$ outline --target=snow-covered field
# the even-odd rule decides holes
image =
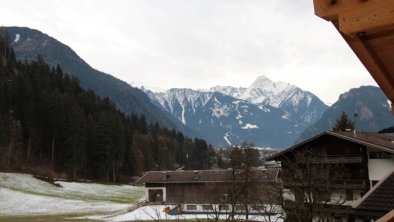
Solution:
[[[103,220],[111,222],[132,221],[160,221],[177,220],[175,221],[183,220],[200,221],[206,219],[212,220],[216,216],[220,219],[226,220],[229,216],[224,214],[220,215],[215,215],[214,213],[208,214],[189,214],[173,215],[169,215],[163,212],[164,208],[169,206],[171,208],[176,207],[169,205],[149,205],[137,209],[137,210],[130,212],[114,216],[89,216],[81,218],[82,219]],[[271,215],[271,217],[259,215],[249,215],[249,220],[266,222],[271,221],[279,222],[283,222],[283,219],[276,216]],[[236,218],[238,220],[245,220],[245,215],[237,215]]]
[[[125,185],[120,186],[114,185],[106,185],[90,183],[57,182],[61,187],[39,180],[28,174],[0,173],[0,217],[25,216],[48,215],[72,215],[101,214],[110,215],[128,212],[129,208],[140,200],[145,195],[145,189],[141,187],[136,187]]]
[[[40,217],[39,221],[71,220],[86,221],[108,221],[112,222],[127,221],[142,221],[147,220],[151,221],[164,220],[191,220],[212,218],[215,215],[199,214],[187,214],[172,216],[162,212],[166,205],[156,205],[144,206],[130,212],[130,208],[143,198],[146,192],[145,188],[125,185],[120,186],[114,185],[107,185],[92,183],[57,182],[61,187],[39,180],[28,174],[4,173],[0,173],[0,221],[6,220],[27,221],[36,221]],[[250,218],[259,221],[268,221],[264,216],[250,216]],[[225,219],[227,215],[220,215],[220,218]],[[283,221],[281,219],[272,221]]]

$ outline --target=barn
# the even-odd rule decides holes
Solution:
[[[144,174],[136,183],[138,185],[145,185],[148,193],[148,201],[152,203],[180,204],[185,203],[216,203],[223,202],[230,194],[230,188],[243,183],[247,180],[248,183],[253,184],[253,187],[260,187],[265,184],[275,182],[278,177],[279,169],[277,168],[266,168],[262,169],[256,169],[252,170],[247,179],[245,172],[240,170],[236,171],[231,169],[225,170],[197,170],[175,171],[150,171]]]

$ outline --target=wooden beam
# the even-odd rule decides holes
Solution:
[[[333,24],[338,30],[338,31],[342,36],[363,64],[384,92],[390,101],[394,104],[394,80],[389,73],[374,51],[370,47],[367,41],[359,38],[355,38],[347,36],[339,30],[338,23],[334,21]]]
[[[394,101],[391,101],[391,106],[392,114],[394,117]]]
[[[338,16],[339,25],[339,29],[345,34],[350,36],[354,36],[358,33],[364,33],[371,34],[383,31],[394,29],[394,0],[381,0],[379,1],[370,1],[374,4],[365,5],[365,7],[358,7],[354,9],[347,11],[341,12]]]
[[[344,12],[351,10],[353,10],[360,7],[365,7],[372,3],[376,1],[386,1],[386,0],[369,0],[371,1],[365,0],[313,0],[315,13],[318,16],[324,19],[329,21],[338,20],[338,15]],[[388,0],[387,1],[391,1],[392,0]]]

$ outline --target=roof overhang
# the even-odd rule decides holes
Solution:
[[[393,116],[394,114],[394,23],[394,0],[313,0],[314,4],[315,14],[320,17],[332,23],[360,60],[384,92],[391,102]]]
[[[394,150],[384,146],[377,144],[375,144],[369,141],[366,141],[358,137],[354,136],[350,136],[344,135],[338,132],[328,131],[324,131],[326,132],[321,133],[310,138],[299,143],[294,145],[291,147],[273,155],[267,158],[266,160],[270,161],[271,160],[275,160],[288,153],[291,153],[296,151],[304,146],[304,145],[324,136],[330,136],[334,137],[347,141],[359,144],[368,147],[391,153],[394,153]],[[363,133],[359,133],[359,135],[361,134]]]

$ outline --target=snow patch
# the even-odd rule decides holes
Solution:
[[[17,43],[20,39],[20,34],[16,34],[15,37],[14,41],[12,42]]]
[[[124,185],[120,186],[89,183],[56,182],[63,187],[58,187],[35,178],[31,175],[26,174],[6,173],[0,173],[0,216],[31,215],[52,215],[78,213],[100,213],[105,212],[110,213],[116,211],[123,211],[128,209],[132,203],[136,203],[145,193],[145,188],[135,187]]]
[[[198,214],[192,214],[170,215],[166,214],[163,210],[164,208],[169,207],[172,209],[177,206],[173,205],[151,205],[142,207],[130,212],[116,216],[111,217],[89,216],[84,218],[88,219],[99,220],[103,220],[112,222],[123,221],[169,221],[190,220],[197,221],[211,219],[213,220],[215,215],[213,214],[206,214],[202,213]],[[249,220],[258,221],[267,221],[268,215],[249,215]],[[274,221],[283,222],[283,220],[280,216],[281,208],[277,207],[275,211],[280,214],[269,216]],[[237,221],[245,221],[245,215],[236,215]],[[224,220],[228,219],[228,215],[224,214],[219,215],[219,219]]]
[[[263,111],[266,112],[271,112],[271,110],[265,106],[263,105],[259,105],[258,108]]]
[[[289,112],[284,112],[286,113],[282,115],[281,118],[284,119],[290,119],[291,115]]]
[[[181,115],[182,119],[182,123],[185,125],[186,125],[185,112],[185,107],[183,103],[180,104],[182,108],[182,115],[181,113],[182,117]]]
[[[312,96],[308,95],[310,96],[307,96],[307,107],[309,107],[311,103],[312,99]]]
[[[214,117],[219,118],[222,116],[226,116],[225,117],[229,116],[229,112],[228,111],[227,106],[221,107],[215,106],[212,110],[212,116],[216,116]]]
[[[227,132],[223,138],[225,139],[229,146],[233,145],[232,144],[227,137],[229,136],[229,132]]]
[[[256,125],[252,124],[247,123],[249,124],[247,124],[244,126],[240,128],[244,129],[253,129],[260,128]]]
[[[74,200],[38,195],[15,191],[7,188],[0,188],[0,200],[1,216],[24,215],[50,215],[74,213],[111,212],[111,211],[126,210],[131,205],[127,204],[122,204],[107,202],[92,202],[80,200]]]

